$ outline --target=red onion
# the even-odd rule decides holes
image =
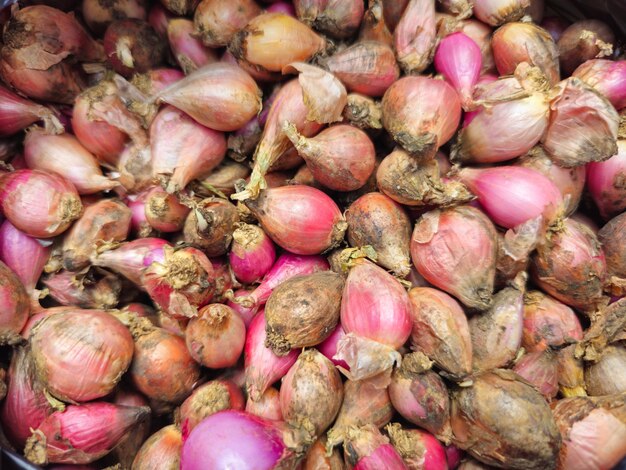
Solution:
[[[147,9],[145,0],[127,0],[117,1],[113,3],[101,2],[98,0],[83,0],[81,10],[83,19],[90,29],[100,37],[105,31],[107,26],[115,20],[130,18],[145,20],[147,17]]]
[[[70,271],[80,271],[87,267],[92,259],[96,256],[99,247],[108,243],[122,242],[127,238],[130,227],[131,212],[127,206],[117,199],[103,199],[87,207],[81,217],[67,232],[63,241],[63,267]]]
[[[450,413],[448,391],[443,381],[438,374],[427,369],[433,364],[421,353],[412,353],[404,356],[401,367],[394,371],[389,388],[390,399],[397,412],[406,420],[437,435],[439,439],[449,442],[451,435],[449,424]]]
[[[265,232],[281,247],[296,254],[317,254],[336,246],[343,239],[346,228],[346,223],[338,207],[330,197],[318,189],[301,185],[266,189],[262,191],[258,199],[246,201],[246,205],[259,220]]]
[[[452,85],[459,94],[461,98],[461,102],[464,109],[468,109],[472,105],[474,88],[479,78],[482,66],[482,57],[480,49],[474,41],[462,32],[458,32],[450,35],[441,40],[436,50],[434,57],[434,64],[437,72],[442,74]]]
[[[511,21],[515,21],[523,17],[531,3],[530,0],[475,0],[473,3],[473,12],[477,19],[492,26],[498,26]]]
[[[30,461],[38,465],[44,465],[48,463],[64,463],[79,464],[92,463],[108,453],[129,433],[140,423],[149,417],[150,410],[146,407],[133,407],[116,405],[104,402],[94,402],[78,406],[72,405],[67,406],[64,411],[57,411],[46,418],[33,433],[26,443],[25,454]]]
[[[291,16],[280,13],[265,13],[255,17],[241,30],[234,35],[229,46],[229,51],[240,61],[269,72],[280,72],[287,65],[294,62],[305,62],[316,54],[323,51],[327,46],[326,40],[317,34],[309,27]]]
[[[175,232],[181,229],[190,210],[190,208],[182,204],[177,196],[168,193],[159,186],[154,186],[145,196],[145,204],[144,209],[146,222],[154,229],[161,232]]]
[[[293,124],[289,123],[284,126],[284,131],[307,164],[316,180],[323,185],[335,191],[351,191],[361,188],[367,181],[374,170],[375,164],[375,150],[372,142],[364,131],[352,126],[339,124],[322,131],[316,137],[308,138],[301,135]]]
[[[391,470],[405,470],[408,468],[395,448],[389,443],[389,439],[382,435],[376,426],[370,424],[359,428],[353,428],[349,429],[344,444],[344,454],[349,465],[355,470],[374,470],[383,468]]]
[[[411,242],[411,254],[413,262],[420,274],[431,284],[458,298],[463,304],[471,308],[486,309],[491,304],[495,275],[497,248],[496,232],[490,220],[479,210],[469,206],[462,206],[442,211],[432,211],[423,215],[416,223]]]
[[[20,231],[6,219],[0,226],[0,260],[16,274],[29,295],[36,295],[35,289],[37,282],[41,275],[47,260],[51,252],[50,247],[45,247],[42,243]]]
[[[174,317],[193,317],[197,315],[197,309],[207,304],[212,298],[215,288],[214,272],[211,263],[203,252],[195,248],[187,247],[176,250],[168,246],[163,246],[163,260],[156,260],[146,268],[141,277],[143,286],[157,306],[167,314]]]
[[[478,200],[485,211],[496,224],[506,228],[513,228],[540,215],[549,223],[558,216],[563,204],[561,193],[552,181],[542,174],[533,169],[514,166],[502,166],[482,169],[464,168],[459,173],[459,178],[472,192],[478,196]]]
[[[169,425],[162,428],[146,440],[137,454],[132,464],[132,468],[136,470],[151,470],[155,468],[180,468],[180,455],[182,448],[182,438],[180,430],[174,425]]]
[[[615,41],[615,35],[608,25],[598,20],[591,19],[578,21],[569,26],[562,34],[558,42],[560,60],[562,69],[565,75],[569,75],[573,73],[576,68],[587,60],[609,56],[613,51],[613,44]]]
[[[464,456],[464,452],[454,445],[453,444],[445,447],[445,451],[447,459],[448,467],[452,470],[459,468],[461,461]]]
[[[602,286],[606,273],[606,261],[596,235],[585,225],[569,218],[564,220],[563,228],[555,233],[542,244],[538,246],[536,254],[532,258],[532,269],[533,279],[541,289],[567,305],[583,311],[592,311],[595,304],[602,301]]]
[[[271,268],[276,258],[276,251],[273,243],[261,228],[255,225],[242,224],[232,233],[233,241],[229,257],[230,265],[236,278],[241,282],[247,284],[255,282],[261,279]]]
[[[294,5],[296,13],[299,19],[308,25],[325,34],[338,39],[343,39],[351,37],[358,29],[361,23],[364,12],[364,5],[362,1],[358,0],[294,0]]]
[[[399,423],[394,423],[386,426],[386,430],[389,436],[391,442],[403,459],[406,465],[409,470],[445,470],[456,467],[447,464],[446,451],[442,445],[435,437],[428,433],[417,429],[403,429]]]
[[[278,468],[282,465],[289,469],[296,463],[291,461],[294,457],[291,450],[283,439],[283,433],[278,423],[266,420],[241,411],[227,410],[211,415],[196,426],[184,443],[181,458],[181,470],[198,470],[208,468],[223,468],[228,467],[234,470],[243,470],[252,466],[259,469],[268,469]]]
[[[167,32],[169,44],[176,61],[186,74],[188,74],[208,64],[217,62],[219,59],[216,53],[211,49],[203,45],[201,41],[194,36],[194,25],[192,21],[184,18],[176,18],[168,22]]]
[[[351,379],[360,380],[375,376],[382,377],[383,383],[387,382],[394,364],[400,363],[401,357],[397,351],[409,338],[411,331],[410,302],[404,287],[392,276],[383,269],[367,261],[361,259],[351,268],[346,280],[341,303],[341,323],[347,335],[339,342],[336,359],[343,359],[350,367],[349,371],[342,371]]]
[[[18,450],[22,450],[27,439],[31,434],[31,429],[36,429],[47,416],[51,414],[54,410],[45,393],[43,385],[35,379],[34,365],[27,348],[22,347],[15,350],[8,372],[8,387],[6,396],[3,402],[0,417],[4,432],[9,440]]]
[[[368,96],[375,97],[382,96],[385,92],[398,78],[400,72],[393,51],[390,47],[376,41],[360,41],[345,49],[336,53],[324,61],[324,65],[345,85],[350,92],[361,93]]]
[[[204,307],[198,312],[198,316],[191,319],[185,331],[186,343],[192,357],[203,366],[216,369],[235,365],[243,350],[246,334],[244,322],[231,308],[221,304],[212,304]]]
[[[291,367],[296,362],[298,355],[298,351],[292,349],[287,355],[279,356],[275,355],[271,349],[265,346],[266,340],[266,322],[264,312],[259,312],[250,324],[247,333],[244,351],[246,383],[249,396],[254,400],[259,400],[267,388],[284,376]]]
[[[232,236],[236,226],[239,222],[239,212],[235,206],[225,199],[210,197],[202,200],[195,204],[192,211],[188,215],[183,228],[183,236],[185,241],[201,249],[206,254],[212,257],[221,256],[227,253],[232,240]]]
[[[492,41],[493,55],[500,75],[512,75],[520,63],[525,62],[539,68],[551,85],[558,83],[560,79],[560,75],[557,46],[547,31],[532,23],[514,22],[500,27],[494,34]]]
[[[558,389],[558,383],[557,360],[555,354],[550,350],[542,351],[532,352],[525,355],[516,363],[513,369],[516,373],[531,384],[535,386],[540,393],[548,400],[552,399],[557,395]]]
[[[157,102],[168,103],[186,113],[200,124],[216,131],[233,131],[241,127],[261,110],[261,92],[253,79],[240,67],[222,62],[217,62],[205,66],[191,73],[186,77],[159,91],[152,99]]]
[[[192,180],[204,176],[221,163],[226,151],[226,141],[223,134],[203,126],[199,124],[182,112],[168,105],[161,110],[152,123],[150,129],[153,172],[155,176],[164,175],[171,175],[167,188],[168,192],[173,192],[183,189]]]
[[[179,410],[178,415],[179,423],[182,433],[183,440],[186,440],[193,429],[207,417],[220,411],[229,409],[238,410],[243,410],[245,404],[242,391],[231,380],[224,380],[217,379],[208,382],[195,389],[193,393],[184,401]]]
[[[314,349],[310,349],[301,353],[297,360],[284,377],[280,389],[280,395],[281,413],[285,422],[296,428],[300,428],[317,436],[321,435],[333,423],[343,401],[343,387],[340,375],[330,360]]]
[[[454,434],[454,443],[482,462],[507,468],[555,468],[561,441],[559,432],[549,407],[542,395],[531,386],[519,380],[517,375],[512,372],[498,369],[475,377],[472,386],[461,388],[453,394],[451,423]]]
[[[150,399],[173,404],[181,403],[184,399],[190,395],[200,376],[200,367],[191,357],[185,344],[184,339],[161,328],[150,327],[149,322],[140,324],[141,328],[134,332],[135,348],[133,359],[129,372],[129,377],[136,388]]]
[[[608,100],[578,78],[572,77],[561,82],[553,92],[554,97],[551,103],[550,122],[546,133],[542,139],[543,146],[547,152],[556,163],[564,167],[578,166],[587,163],[607,160],[618,152],[617,141],[620,118],[615,109]],[[577,129],[584,127],[585,131],[582,135]]]
[[[0,136],[8,136],[14,134],[24,129],[30,125],[38,121],[42,121],[47,131],[51,133],[58,133],[63,131],[62,126],[55,114],[48,108],[21,97],[0,85]]]
[[[410,0],[399,21],[394,31],[394,47],[398,61],[403,69],[408,74],[414,74],[424,71],[431,63],[436,43],[436,30],[435,3],[430,0]]]
[[[615,468],[626,454],[626,427],[623,416],[625,406],[623,394],[622,396],[610,396],[597,399],[584,397],[559,400],[553,410],[556,422],[560,429],[563,441],[560,454],[560,467],[575,470],[597,470]]]
[[[583,63],[573,72],[572,76],[580,79],[600,93],[609,100],[614,107],[618,110],[626,107],[626,60],[621,60],[615,61],[604,59],[592,59]]]
[[[267,419],[277,421],[282,421],[283,419],[280,402],[280,395],[279,391],[272,387],[269,387],[257,401],[253,400],[249,397],[246,403],[245,411],[251,414]]]
[[[51,393],[63,400],[83,402],[103,397],[112,391],[123,374],[129,367],[133,354],[132,338],[128,330],[113,316],[103,311],[93,310],[91,311],[59,313],[47,317],[40,321],[31,334],[30,343],[37,376]]]
[[[59,304],[67,306],[76,306],[84,308],[106,309],[117,306],[122,288],[122,282],[115,274],[104,272],[104,277],[96,276],[95,271],[91,271],[84,275],[79,274],[67,271],[61,271],[49,275],[42,280],[43,284],[48,291],[48,295]]]
[[[430,287],[419,287],[409,290],[409,298],[411,302],[412,321],[411,348],[424,354],[454,378],[462,379],[472,373],[472,345],[469,328],[466,316],[459,304],[451,297],[444,293]]]
[[[617,150],[616,154],[607,160],[600,162],[591,162],[586,165],[587,177],[587,188],[591,196],[599,210],[602,217],[606,219],[623,211],[626,207],[625,188],[623,180],[626,175],[626,140],[621,139],[617,141]]]
[[[254,0],[202,0],[196,9],[194,15],[194,24],[196,33],[205,45],[211,47],[218,47],[228,45],[235,34],[246,26],[246,24],[261,13],[261,10]]]
[[[382,99],[383,113],[383,125],[397,143],[410,153],[419,155],[423,160],[429,160],[434,156],[438,148],[445,143],[452,137],[458,126],[461,114],[461,106],[459,96],[449,84],[443,81],[424,77],[404,77],[394,83],[387,91]],[[429,2],[429,0],[415,0],[419,2]]]
[[[112,22],[107,28],[103,40],[104,48],[108,61],[116,72],[126,77],[130,77],[135,73],[144,73],[157,66],[162,62],[165,51],[165,44],[156,32],[146,21],[137,19],[123,19]]]
[[[581,340],[584,336],[581,325],[573,310],[560,302],[537,291],[527,292],[524,299],[524,322],[522,344],[526,350],[531,352],[542,351],[550,347],[558,347]]]

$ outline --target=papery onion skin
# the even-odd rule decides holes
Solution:
[[[339,449],[334,449],[330,455],[327,454],[326,449],[326,441],[325,437],[321,437],[309,448],[301,470],[344,470],[345,466],[342,455],[340,454]]]
[[[241,282],[247,284],[258,281],[270,270],[276,259],[276,251],[273,243],[270,239],[259,226],[241,223],[233,233],[233,241],[229,257],[230,265],[236,278]]]
[[[626,376],[624,373],[624,368],[626,364],[626,347],[619,343],[614,344],[616,345],[607,346],[600,357],[597,362],[587,364],[585,370],[585,380],[587,393],[591,396],[600,396],[618,394],[626,392]]]
[[[215,369],[229,367],[235,365],[243,350],[246,336],[244,322],[230,307],[220,304],[210,304],[199,310],[198,316],[191,319],[185,331],[186,344],[193,358],[203,366]]]
[[[260,7],[256,4],[254,0],[239,0],[235,1],[225,0],[202,0],[196,9],[194,15],[194,24],[196,32],[198,36],[206,46],[213,47],[227,46],[235,34],[246,26],[248,22],[261,13]]]
[[[236,207],[227,200],[215,197],[209,197],[196,203],[193,209],[186,218],[183,230],[183,237],[186,242],[200,249],[210,257],[222,256],[227,253],[232,241],[235,228],[239,220],[239,214]]]
[[[295,0],[294,5],[296,13],[299,19],[319,31],[335,38],[342,39],[351,37],[358,29],[363,17],[364,11],[364,2],[357,0]]]
[[[269,387],[257,401],[253,400],[249,397],[246,403],[245,411],[254,415],[264,418],[277,421],[282,421],[283,419],[280,402],[280,392],[275,388]]]
[[[624,250],[624,246],[623,237],[625,233],[626,221],[626,214],[622,213],[609,221],[598,233],[598,240],[602,244],[602,248],[606,258],[607,268],[607,286],[604,286],[612,293],[618,295],[622,295],[626,286],[625,282],[626,278],[626,254]]]
[[[0,136],[8,136],[16,133],[41,119],[44,123],[47,131],[54,133],[62,132],[62,127],[52,110],[25,99],[0,85]]]
[[[482,65],[481,74],[495,73],[496,69],[491,45],[492,29],[483,22],[473,18],[470,18],[461,22],[461,31],[473,40],[480,48],[482,56]]]
[[[82,213],[82,205],[75,187],[71,182],[56,174],[49,174],[39,170],[15,170],[17,171],[0,176],[0,200],[5,217],[18,229],[31,236],[38,238],[49,238],[58,235],[66,230]]]
[[[605,257],[596,235],[586,226],[568,217],[564,222],[564,227],[544,243],[539,245],[537,251],[531,261],[533,279],[541,289],[567,305],[583,311],[593,310],[595,304],[602,301],[602,291],[606,273],[606,264]]]
[[[185,75],[182,71],[174,68],[155,68],[144,74],[135,74],[130,82],[137,87],[142,92],[148,95],[154,95],[158,93],[174,83],[183,79]]]
[[[402,457],[409,470],[444,470],[456,468],[452,463],[448,464],[448,460],[446,456],[446,450],[440,442],[432,435],[424,431],[417,429],[403,429],[400,424],[396,423],[388,424],[385,429],[390,438],[391,442]]]
[[[529,385],[520,381],[517,375],[509,371],[497,369],[475,377],[472,386],[461,389],[453,393],[451,423],[454,435],[454,443],[484,463],[511,468],[538,469],[555,468],[561,441],[561,437],[549,407],[542,395]]]
[[[130,467],[137,453],[146,439],[150,436],[151,422],[150,416],[136,426],[134,431],[121,440],[112,453],[111,456],[118,459],[121,465]],[[114,396],[114,403],[118,405],[137,407],[145,407],[149,406],[148,401],[143,395],[129,388],[119,388]]]
[[[339,209],[329,196],[317,189],[306,186],[298,185],[267,189],[262,191],[258,199],[246,201],[247,206],[258,218],[265,232],[281,247],[295,254],[306,255],[318,254],[335,246],[343,239],[346,228],[346,223]]]
[[[577,21],[571,25],[564,31],[559,39],[558,44],[561,66],[564,74],[569,75],[573,73],[577,67],[587,60],[608,56],[612,53],[615,36],[610,27],[605,23],[598,20],[590,19]]]
[[[186,217],[190,211],[190,208],[182,204],[177,196],[168,193],[159,186],[156,186],[146,193],[144,210],[147,223],[154,229],[161,232],[177,232],[183,227]]]
[[[434,51],[436,40],[435,2],[430,0],[410,0],[403,13],[394,31],[394,47],[398,61],[406,74],[414,74],[422,72],[430,65]]]
[[[145,0],[127,0],[117,1],[110,4],[96,0],[83,0],[81,4],[82,8],[82,15],[86,23],[91,30],[99,36],[103,34],[110,23],[116,20],[127,18],[132,18],[146,20],[147,16],[147,9]]]
[[[348,430],[346,439],[344,442],[344,454],[349,465],[356,470],[374,470],[379,468],[383,468],[391,470],[406,470],[407,468],[400,455],[394,447],[389,443],[389,439],[381,434],[378,428],[371,424],[360,427],[353,427]]]
[[[559,391],[563,397],[587,396],[584,375],[584,367],[583,360],[576,357],[577,344],[572,344],[558,351],[557,356],[557,368]]]
[[[114,274],[104,272],[102,277],[96,275],[95,272],[89,272],[85,275],[68,271],[60,271],[56,273],[51,274],[42,280],[43,284],[48,291],[49,296],[59,304],[67,306],[76,306],[84,308],[104,309],[116,307],[119,302],[120,294],[122,290],[122,282],[120,278]]]
[[[435,286],[456,297],[465,305],[472,308],[485,309],[491,304],[495,275],[497,244],[495,228],[489,219],[480,211],[470,206],[461,206],[443,211],[431,211],[422,216],[415,225],[411,243],[411,257],[419,273],[429,282]]]
[[[136,456],[132,464],[133,470],[151,470],[155,468],[161,468],[165,470],[177,470],[180,466],[180,455],[182,448],[182,438],[181,431],[174,425],[169,425],[162,428],[147,439],[142,446]]]
[[[2,302],[2,307],[0,311],[0,344],[5,345],[11,345],[21,343],[21,338],[19,334],[27,322],[30,311],[29,304],[29,296],[17,275],[5,264],[0,261],[0,299]]]
[[[513,370],[519,375],[537,388],[548,401],[552,399],[558,394],[558,373],[557,360],[555,354],[549,350],[525,354],[515,365]]]
[[[591,59],[580,65],[571,75],[577,77],[595,89],[609,100],[618,111],[626,106],[626,60]]]
[[[177,62],[186,75],[208,64],[219,61],[217,54],[211,49],[203,45],[201,41],[194,36],[194,26],[192,21],[184,18],[177,18],[169,21],[167,31],[169,44],[172,51]]]
[[[123,374],[129,368],[133,353],[132,336],[126,327],[118,320],[104,311],[93,310],[82,312],[57,313],[42,320],[34,329],[29,340],[38,377],[52,394],[63,400],[77,402],[88,401],[105,396],[113,390]]]
[[[108,61],[116,72],[126,77],[130,77],[135,73],[144,73],[157,66],[162,62],[165,51],[165,44],[153,28],[145,21],[137,19],[124,19],[112,22],[107,28],[104,35],[103,44]]]
[[[477,19],[492,26],[498,26],[504,23],[520,19],[526,12],[526,10],[531,4],[530,0],[476,0],[473,5],[473,12]]]
[[[591,162],[586,165],[587,179],[587,188],[591,197],[600,211],[600,215],[605,219],[607,219],[622,212],[626,207],[626,140],[620,138],[617,142],[617,153],[610,158],[602,162]]]
[[[80,406],[72,405],[67,406],[64,411],[58,411],[47,417],[33,433],[26,443],[25,456],[32,462],[39,465],[43,465],[47,463],[61,463],[82,464],[91,463],[110,452],[120,441],[127,434],[150,415],[149,407],[135,407],[116,405],[104,402],[91,402]]]

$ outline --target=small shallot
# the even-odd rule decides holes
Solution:
[[[402,428],[400,424],[396,423],[391,423],[384,428],[389,436],[391,442],[403,459],[408,469],[409,470],[446,470],[455,466],[451,465],[448,468],[448,460],[446,456],[446,450],[442,444],[430,433],[417,429],[412,429]]]
[[[378,428],[371,424],[360,427],[355,427],[349,428],[344,443],[344,454],[349,465],[355,470],[372,470],[384,468],[388,470],[407,470],[407,467],[399,453],[390,443],[388,438],[382,435]]]
[[[572,74],[578,66],[588,60],[596,58],[600,58],[611,55],[613,51],[613,44],[615,41],[615,35],[608,25],[598,20],[590,19],[577,21],[563,31],[558,43],[560,61],[564,74]]]
[[[182,438],[181,431],[174,425],[168,425],[156,432],[145,441],[136,456],[132,464],[133,470],[151,470],[156,468],[177,470],[180,466],[180,455],[182,447]]]
[[[146,21],[137,19],[123,19],[112,22],[107,28],[103,40],[104,48],[108,61],[116,72],[126,77],[130,77],[135,73],[144,73],[162,63],[165,51],[164,41]]]
[[[602,162],[591,162],[586,165],[587,179],[587,188],[591,197],[598,208],[601,216],[605,219],[609,218],[620,213],[626,208],[626,140],[621,138],[617,142],[617,153],[610,158]]]
[[[207,256],[214,257],[226,254],[233,238],[233,234],[239,219],[239,214],[235,206],[225,199],[214,197],[209,197],[194,204],[185,221],[183,229],[183,237],[186,242],[202,250]]]
[[[194,22],[195,32],[205,45],[211,47],[218,47],[228,45],[235,34],[246,26],[248,22],[261,13],[261,9],[254,0],[202,0],[198,5],[194,14]]]
[[[361,23],[364,12],[364,3],[360,0],[295,0],[294,5],[296,13],[299,19],[310,26],[323,33],[338,39],[343,39],[351,37],[358,29]]]
[[[398,61],[403,69],[408,74],[416,74],[424,71],[431,63],[435,48],[437,38],[436,33],[435,0],[410,0],[404,11],[398,24],[394,31],[394,46]]]
[[[618,111],[626,106],[626,60],[591,59],[583,63],[573,72],[572,76],[577,77],[607,98]]]
[[[183,18],[169,20],[167,30],[168,40],[173,54],[177,62],[186,75],[208,64],[218,61],[218,56],[213,50],[203,45],[201,41],[194,36],[194,26],[193,21]]]
[[[58,119],[52,110],[48,108],[21,97],[0,85],[0,136],[7,136],[12,135],[26,128],[30,125],[38,121],[42,121],[47,131],[57,133],[62,131],[62,126]]]
[[[591,396],[600,396],[618,394],[626,392],[626,375],[624,372],[626,365],[626,346],[617,342],[616,344],[606,347],[598,361],[594,363],[588,363],[585,368],[585,380],[587,393]]]
[[[626,233],[625,229],[626,225],[626,214],[622,213],[609,221],[598,233],[598,239],[602,245],[603,250],[606,258],[607,268],[607,284],[608,290],[615,295],[623,295],[626,288],[626,255],[623,238]]]
[[[276,259],[276,251],[272,241],[259,226],[241,223],[232,234],[233,240],[229,257],[230,265],[235,276],[242,283],[247,284],[259,281],[270,271]]]
[[[277,421],[281,421],[283,420],[280,402],[280,393],[276,388],[270,387],[263,394],[260,398],[256,401],[249,397],[246,403],[245,410],[249,413],[263,418]]]
[[[473,12],[477,19],[491,26],[499,26],[505,23],[518,20],[524,16],[528,7],[530,6],[531,0],[475,0],[473,3]]]
[[[145,196],[144,209],[146,222],[155,230],[162,232],[178,232],[183,226],[186,218],[191,209],[182,204],[177,196],[167,192],[159,186],[154,186]]]
[[[527,353],[514,365],[513,369],[518,375],[536,387],[539,391],[546,399],[551,400],[557,395],[558,390],[558,372],[557,359],[555,353],[550,350]]]

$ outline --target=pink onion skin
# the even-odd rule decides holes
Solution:
[[[146,407],[130,407],[101,402],[91,402],[79,406],[71,405],[67,406],[64,411],[57,411],[46,418],[33,433],[26,445],[25,455],[34,463],[41,465],[47,463],[87,464],[95,461],[106,454],[117,445],[124,436],[150,415],[150,409]]]
[[[30,310],[29,305],[29,296],[17,275],[8,267],[0,261],[0,301],[2,306],[0,309],[0,344],[4,345],[11,344],[17,344],[21,342],[21,338],[19,334],[27,322]]]
[[[182,229],[185,220],[191,209],[180,202],[178,197],[173,194],[169,194],[159,186],[154,186],[145,196],[145,204],[144,208],[146,220],[153,229],[162,232],[176,232]]]
[[[211,63],[218,62],[219,58],[213,50],[204,46],[200,40],[193,36],[194,30],[194,26],[192,21],[184,18],[178,18],[168,21],[167,32],[170,47],[176,60],[185,73],[189,73]]]
[[[39,170],[19,170],[0,176],[0,202],[5,217],[17,228],[30,236],[38,238],[51,238],[64,232],[82,213],[82,205],[76,188],[70,181],[56,174],[49,174]]]
[[[295,17],[296,13],[295,9],[292,3],[286,1],[274,0],[273,4],[266,8],[266,11],[272,13],[281,13],[289,15]]]
[[[544,18],[540,25],[544,29],[549,32],[555,42],[558,42],[563,33],[568,27],[571,24],[563,18],[556,16],[550,16]]]
[[[484,75],[497,72],[493,55],[491,40],[493,32],[492,28],[481,21],[474,18],[470,18],[460,22],[461,30],[459,30],[472,39],[480,48],[482,57],[482,64],[481,75]]]
[[[474,88],[479,78],[482,66],[482,57],[480,49],[474,41],[462,32],[458,32],[447,36],[439,42],[434,58],[435,69],[445,77],[450,82],[461,97],[461,102],[464,108],[468,108],[472,101],[472,96]]]
[[[243,289],[238,289],[233,292],[233,298],[227,301],[226,305],[233,309],[241,318],[244,322],[246,328],[248,328],[252,320],[257,314],[259,308],[250,296],[253,291],[241,288]],[[237,302],[237,300],[244,300],[241,298],[247,298],[245,303],[243,302]]]
[[[213,48],[227,46],[238,31],[242,30],[253,18],[261,14],[261,9],[257,3],[253,0],[238,0],[234,1],[222,0],[203,0],[199,4],[195,11],[194,16],[195,36],[202,40],[205,45]]]
[[[587,188],[591,196],[599,210],[603,218],[607,219],[614,215],[616,215],[626,209],[626,190],[624,184],[626,180],[626,140],[617,140],[618,151],[617,154],[602,162],[591,162],[586,165],[587,177]]]
[[[459,173],[459,178],[472,192],[478,196],[478,201],[492,220],[498,225],[507,228],[513,228],[529,220],[541,215],[548,221],[553,220],[562,208],[563,203],[561,194],[556,185],[545,176],[535,170],[528,168],[508,166],[481,169],[465,168]]]
[[[382,435],[376,426],[370,424],[359,428],[353,428],[348,431],[348,436],[344,444],[344,454],[354,470],[375,470],[379,469],[398,470],[408,470],[408,469],[402,458],[386,437]]]
[[[134,348],[131,334],[121,322],[111,315],[100,310],[59,313],[47,317],[38,324],[31,334],[30,343],[35,367],[38,377],[52,394],[59,398],[73,402],[83,402],[103,397],[112,391],[121,377],[130,365]]]
[[[459,448],[454,445],[450,445],[445,448],[446,457],[447,457],[448,468],[452,470],[456,469],[460,464],[464,454]]]
[[[0,85],[0,136],[7,136],[12,135],[24,129],[30,125],[38,121],[43,120],[47,127],[52,124],[49,130],[56,131],[60,125],[52,111],[44,106],[35,103],[23,98]]]
[[[169,21],[174,16],[159,3],[154,3],[151,7],[148,13],[147,20],[148,22],[159,35],[164,38],[167,37],[167,26]]]
[[[539,351],[528,353],[523,356],[515,365],[513,369],[517,374],[536,387],[543,396],[548,400],[554,399],[559,391],[558,383],[557,362],[556,357],[552,351]]]
[[[331,248],[343,240],[344,235],[347,225],[341,212],[333,200],[323,192],[315,188],[300,185],[264,189],[258,199],[246,201],[248,208],[257,216],[264,230],[276,244],[293,253],[303,255],[311,255],[318,254]]]
[[[185,77],[184,73],[178,69],[172,68],[155,68],[144,74],[138,75],[133,79],[133,83],[143,92],[149,95],[155,95],[168,87],[181,80]]]
[[[233,233],[233,240],[229,257],[230,265],[236,278],[241,282],[245,284],[256,282],[265,276],[273,265],[276,259],[276,251],[273,243],[271,240],[260,227],[246,224],[241,224]]]
[[[181,457],[181,470],[199,470],[209,468],[228,468],[232,470],[245,470],[253,467],[262,470],[270,470],[277,467],[289,453],[283,440],[281,432],[275,423],[241,411],[226,410],[210,416],[201,422],[191,433],[183,445]]]
[[[168,193],[183,189],[192,180],[206,175],[222,161],[226,152],[226,140],[224,134],[199,124],[181,111],[171,106],[167,106],[160,111],[150,126],[150,143],[154,176],[163,175],[172,175],[167,187]]]
[[[299,354],[298,350],[291,350],[286,356],[278,356],[269,348],[265,346],[266,336],[266,322],[264,313],[260,311],[252,321],[248,329],[244,349],[245,370],[247,389],[250,397],[254,400],[259,400],[267,388],[284,376],[296,361]]]
[[[349,370],[350,368],[348,364],[343,360],[333,358],[336,354],[338,349],[338,344],[344,336],[345,337],[346,333],[340,322],[331,335],[316,347],[324,356],[330,360],[337,366],[343,367],[344,369]]]
[[[24,287],[29,294],[32,294],[42,273],[51,251],[51,247],[45,247],[38,241],[19,230],[6,219],[0,226],[0,260],[6,264],[19,278]]]
[[[434,3],[427,0],[411,0],[407,5],[393,33],[394,48],[400,65],[407,74],[416,74],[422,72],[430,65],[436,42],[436,28],[435,7]]]
[[[148,418],[136,426],[135,430],[122,439],[112,453],[113,457],[118,459],[121,465],[130,467],[137,453],[146,439],[150,436],[151,422],[151,417]],[[146,397],[130,388],[119,388],[115,393],[113,402],[117,405],[139,407],[148,407],[149,403]]]
[[[395,423],[386,426],[386,430],[392,443],[404,460],[408,470],[446,470],[456,468],[456,466],[450,464],[446,454],[449,448],[453,447],[444,448],[440,441],[431,434],[420,429],[402,429],[399,424]],[[457,459],[460,461],[460,454]]]
[[[608,99],[618,111],[626,106],[626,60],[591,59],[583,63],[573,72],[572,76],[579,78],[586,83],[594,88]]]
[[[32,359],[26,348],[18,348],[14,354],[8,372],[8,389],[0,411],[0,420],[3,426],[3,431],[9,440],[18,450],[22,450],[27,439],[31,434],[31,428],[36,429],[47,416],[54,412],[52,405],[48,402],[42,385],[36,380]]]
[[[282,421],[283,417],[281,409],[280,398],[280,393],[276,388],[270,387],[263,394],[259,400],[255,401],[249,397],[246,403],[245,411],[256,416],[270,420],[277,421]]]
[[[526,10],[531,4],[530,0],[476,0],[473,5],[474,16],[481,21],[491,26],[499,26],[503,23],[520,19],[526,12]]]

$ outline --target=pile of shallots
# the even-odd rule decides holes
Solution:
[[[33,1],[0,10],[0,164],[0,445],[45,468],[160,470],[380,470],[512,469],[611,470],[626,456],[626,63],[613,26],[592,18],[571,23],[552,14],[541,0],[178,0],[51,0]]]

